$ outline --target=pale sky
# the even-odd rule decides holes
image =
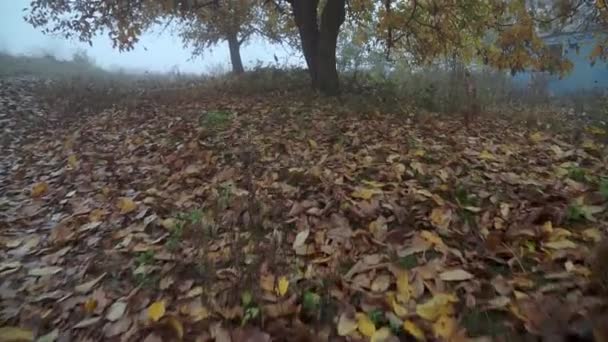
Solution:
[[[230,62],[227,43],[222,43],[203,56],[190,61],[191,54],[189,50],[183,48],[181,41],[176,37],[171,35],[170,28],[163,32],[160,28],[149,33],[144,34],[134,50],[126,52],[120,52],[112,48],[111,42],[105,35],[94,38],[92,48],[87,44],[76,41],[69,41],[59,37],[46,36],[23,20],[23,9],[29,6],[29,0],[0,0],[0,50],[15,54],[34,54],[49,53],[59,58],[69,59],[76,50],[83,49],[93,58],[98,65],[108,69],[119,67],[141,70],[158,71],[168,71],[176,65],[182,71],[200,73],[223,67],[226,71],[230,71]],[[258,60],[266,63],[274,63],[274,54],[279,58],[280,63],[295,64],[302,64],[302,60],[299,54],[295,54],[286,47],[272,45],[259,40],[251,42],[241,49],[241,56],[246,67],[253,67]]]

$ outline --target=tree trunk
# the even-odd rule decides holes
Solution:
[[[306,61],[313,88],[317,89],[319,88],[318,79],[318,53],[319,33],[317,19],[317,12],[318,0],[294,0],[291,2],[295,21],[301,40],[302,51]]]
[[[345,0],[328,0],[323,10],[321,22],[319,45],[318,51],[319,57],[318,59],[319,63],[318,67],[319,73],[318,77],[319,89],[323,94],[333,96],[339,94],[339,79],[336,64],[336,54],[337,40],[340,28],[345,19]]]
[[[241,58],[240,51],[240,43],[238,39],[237,34],[230,34],[227,40],[228,40],[230,56],[231,60],[233,73],[240,74],[244,73],[244,69]]]
[[[308,68],[312,83],[313,88],[321,91],[323,94],[332,96],[339,94],[339,80],[336,63],[336,54],[337,40],[340,28],[345,18],[345,0],[328,0],[321,14],[321,24],[318,23],[317,10],[318,0],[292,0],[291,2],[295,21],[300,35],[301,41],[302,49]]]

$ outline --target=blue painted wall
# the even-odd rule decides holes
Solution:
[[[592,66],[588,57],[595,45],[596,40],[590,34],[584,35],[578,34],[576,35],[566,35],[547,39],[546,44],[562,44],[564,56],[570,60],[575,66],[569,74],[560,79],[557,75],[551,76],[548,85],[549,92],[555,95],[559,95],[578,91],[600,89],[608,89],[608,64],[599,60]],[[526,86],[529,82],[532,75],[528,72],[516,74],[513,81],[522,86]],[[579,45],[578,54],[574,45]]]

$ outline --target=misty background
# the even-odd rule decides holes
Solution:
[[[192,58],[190,49],[184,48],[180,39],[171,34],[172,26],[160,25],[143,34],[133,50],[121,52],[113,48],[110,40],[106,35],[95,36],[92,46],[75,40],[68,40],[60,36],[45,35],[39,30],[34,28],[23,19],[24,11],[29,5],[29,0],[2,0],[0,4],[0,51],[15,55],[41,56],[50,54],[58,59],[70,60],[77,51],[84,51],[99,66],[108,70],[128,69],[134,71],[166,72],[179,70],[180,72],[199,73],[230,71],[230,61],[227,43],[223,42],[211,49],[202,56]],[[253,39],[250,43],[243,46],[242,51],[243,63],[247,69],[260,64],[276,63],[275,56],[281,65],[304,65],[301,55],[285,46],[271,44],[259,39]]]

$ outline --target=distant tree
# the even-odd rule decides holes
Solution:
[[[179,34],[185,46],[193,47],[193,54],[198,57],[211,47],[223,41],[228,43],[233,72],[238,74],[244,72],[240,51],[242,45],[255,35],[260,36],[275,42],[279,42],[281,37],[273,27],[273,18],[268,16],[268,12],[264,10],[263,0],[220,0],[214,4],[186,14],[182,17],[179,27]]]

